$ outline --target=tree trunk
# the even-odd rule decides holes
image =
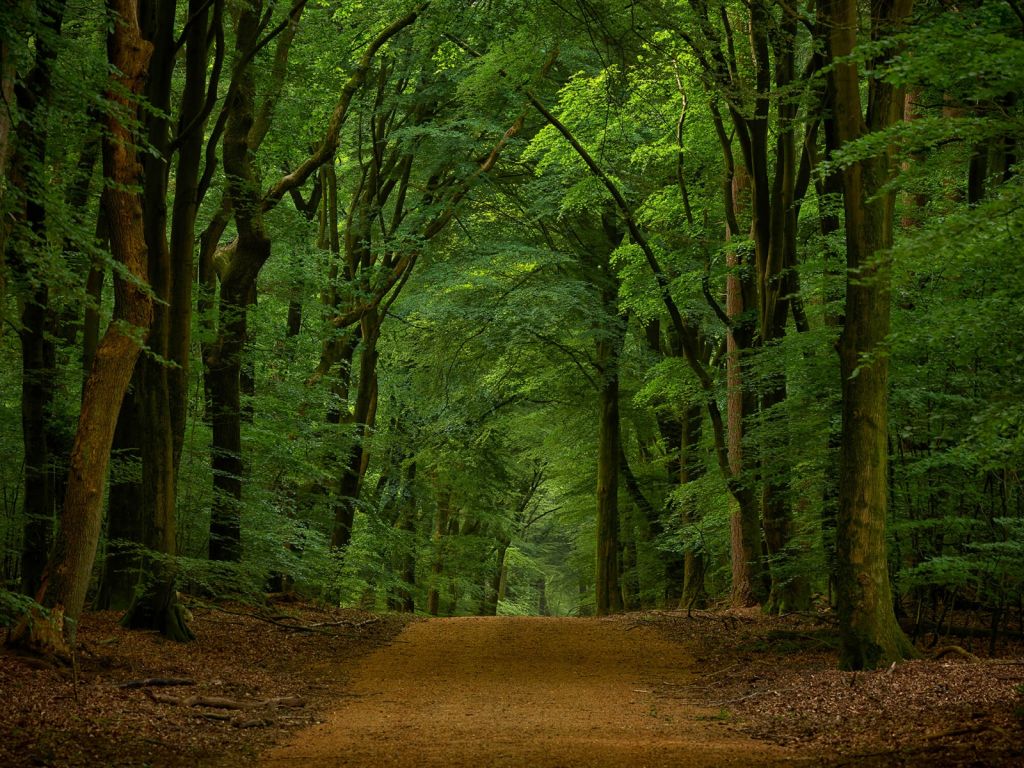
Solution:
[[[635,536],[624,540],[620,540],[619,557],[620,586],[621,594],[622,610],[627,611],[636,610],[640,605],[640,584],[637,570],[638,554]]]
[[[727,335],[727,390],[728,460],[732,479],[733,493],[737,506],[731,517],[731,556],[732,574],[731,603],[735,606],[757,605],[765,599],[763,559],[761,541],[760,513],[757,496],[750,486],[750,479],[743,476],[744,454],[743,446],[744,420],[756,411],[756,396],[743,385],[742,349],[749,349],[750,329],[739,322]],[[726,291],[728,317],[734,320],[744,315],[751,300],[738,272],[751,266],[743,262],[740,254],[731,250],[727,257],[729,272]]]
[[[699,405],[688,407],[681,423],[681,435],[678,477],[680,485],[696,481],[704,475],[705,469],[697,454],[702,430],[703,408]],[[705,587],[705,575],[707,566],[703,548],[696,545],[688,545],[684,553],[684,566],[682,590],[679,600],[679,607],[689,609],[703,607],[707,598]],[[683,511],[684,523],[691,526],[699,522],[700,512],[695,501],[688,500]]]
[[[440,490],[437,495],[432,540],[431,575],[427,598],[427,612],[433,616],[439,615],[440,601],[440,586],[445,564],[445,543],[451,511],[451,493],[447,490]]]
[[[101,585],[94,604],[98,610],[127,610],[132,602],[141,576],[141,558],[139,550],[146,540],[144,506],[143,502],[141,476],[136,477],[136,468],[141,466],[140,443],[141,418],[138,410],[135,389],[131,387],[123,398],[115,430],[112,448],[113,467],[108,500],[106,536],[107,548]]]
[[[371,310],[361,319],[360,369],[353,417],[355,432],[354,440],[343,463],[334,515],[334,525],[331,541],[332,547],[343,550],[349,545],[366,465],[364,461],[364,440],[372,426],[377,388],[376,380],[377,348],[381,319],[375,310]]]
[[[48,620],[38,615],[24,617],[9,640],[40,652],[69,656],[74,643],[76,624],[85,602],[100,533],[104,484],[118,411],[152,317],[151,297],[133,281],[117,280],[114,318],[97,349],[95,362],[84,389],[80,416],[70,459],[70,469],[58,535],[36,599],[50,609]],[[139,284],[146,284],[147,256],[141,204],[137,191],[141,175],[134,135],[120,119],[128,114],[130,123],[138,113],[137,98],[142,91],[152,46],[141,37],[136,3],[131,0],[107,0],[114,20],[108,33],[108,53],[114,83],[105,95],[110,104],[103,144],[106,208],[110,218],[111,244],[114,257]]]
[[[395,526],[402,534],[402,540],[394,556],[394,566],[402,584],[388,602],[391,609],[410,613],[415,610],[416,562],[415,530],[416,526],[416,503],[410,491],[399,500],[400,509]],[[405,483],[410,489],[415,479],[416,466],[413,462],[409,467]]]
[[[597,500],[597,529],[596,609],[599,616],[617,612],[623,609],[619,567],[619,517],[618,498],[619,464],[621,447],[619,397],[618,359],[625,332],[625,324],[613,310],[607,320],[615,325],[597,344],[597,363],[602,374],[599,397]],[[615,309],[614,287],[603,289],[605,307]]]
[[[177,446],[183,442],[183,420],[181,438],[177,440],[173,410],[184,416],[184,410],[172,407],[171,370],[163,360],[175,361],[181,350],[172,339],[172,326],[180,333],[191,315],[191,293],[187,292],[189,304],[183,307],[175,302],[175,277],[191,282],[191,272],[176,274],[181,268],[173,262],[167,238],[167,201],[169,184],[171,85],[175,52],[174,27],[176,0],[147,0],[143,4],[142,26],[154,45],[151,76],[147,88],[147,100],[157,109],[147,117],[149,146],[154,150],[145,156],[143,198],[150,285],[157,300],[148,344],[155,355],[142,357],[137,366],[137,395],[141,419],[142,489],[143,508],[146,519],[144,543],[148,552],[143,560],[143,586],[121,622],[128,628],[156,629],[165,636],[181,642],[195,638],[184,622],[184,612],[177,602],[175,585]],[[187,94],[194,103],[196,83],[186,83]],[[180,381],[178,395],[188,398]],[[183,313],[187,321],[174,320]],[[202,30],[201,18],[193,20]]]
[[[30,596],[38,591],[50,549],[56,508],[59,500],[52,409],[56,384],[54,322],[46,276],[36,274],[37,266],[24,262],[12,247],[11,271],[16,280],[26,285],[21,315],[22,377],[21,413],[24,450],[24,516],[21,589]],[[10,49],[3,47],[4,74],[0,86],[12,101],[3,101],[0,129],[5,140],[0,146],[0,162],[6,167],[0,183],[21,193],[1,196],[15,201],[16,207],[3,200],[0,246],[13,225],[19,227],[14,236],[25,241],[21,247],[30,252],[43,245],[47,237],[45,203],[33,189],[47,187],[50,181],[41,177],[46,173],[48,140],[46,124],[38,115],[48,110],[53,99],[52,75],[66,4],[64,0],[37,8],[40,34],[36,38],[35,61],[18,88],[13,88],[17,79],[16,62],[10,60]],[[22,119],[15,124],[11,118],[20,111]],[[13,128],[16,140],[8,142]]]
[[[809,582],[806,575],[796,570],[791,544],[792,536],[792,506],[788,494],[790,483],[788,476],[779,477],[780,469],[771,466],[774,457],[791,455],[786,436],[782,435],[779,441],[761,440],[763,477],[761,506],[762,507],[765,545],[770,562],[771,585],[766,607],[768,613],[780,615],[792,611],[803,611],[809,608],[811,595]],[[773,385],[765,386],[762,396],[761,408],[766,412],[784,403],[786,396],[785,377],[774,377]],[[779,417],[764,413],[765,420]],[[788,474],[788,460],[784,472]]]
[[[887,401],[888,391],[888,353],[885,346],[890,327],[891,248],[895,194],[882,191],[891,176],[889,151],[880,156],[855,162],[842,170],[846,229],[847,268],[845,324],[839,342],[843,405],[837,538],[837,601],[841,642],[840,665],[847,669],[876,668],[915,654],[913,648],[898,625],[894,613],[889,578],[885,533],[888,497]],[[840,147],[872,131],[881,130],[897,121],[903,103],[897,88],[878,80],[871,83],[867,113],[872,124],[864,124],[858,65],[850,59],[858,37],[858,5],[855,0],[829,0],[824,7],[833,66],[828,83],[834,94],[836,132]],[[872,39],[891,32],[909,17],[913,0],[888,0],[872,8]]]
[[[242,477],[244,469],[241,441],[241,379],[243,358],[248,334],[248,308],[255,295],[258,273],[271,254],[271,242],[264,228],[260,183],[254,156],[265,134],[265,128],[257,130],[255,76],[247,55],[257,46],[260,35],[260,8],[258,3],[248,1],[236,8],[235,35],[236,65],[232,84],[235,88],[228,109],[223,141],[223,162],[228,188],[227,196],[235,221],[237,236],[231,247],[223,249],[215,260],[220,280],[217,338],[205,361],[205,375],[210,402],[213,437],[211,453],[214,493],[210,523],[209,556],[211,560],[239,561],[242,555],[241,524]],[[279,39],[279,45],[287,45],[294,32],[290,24]]]
[[[21,409],[24,450],[24,515],[25,519],[21,560],[22,592],[34,596],[41,584],[42,574],[49,554],[58,500],[57,458],[52,436],[54,389],[56,382],[56,350],[51,331],[48,290],[44,283],[25,304],[21,319],[22,375]]]
[[[218,339],[214,353],[206,362],[206,376],[211,407],[212,437],[211,461],[214,495],[211,511],[209,549],[209,559],[217,561],[240,561],[242,552],[241,539],[241,509],[243,465],[241,439],[240,380],[241,355],[247,328],[245,301],[249,293],[247,285],[237,286],[239,282],[245,283],[244,278],[230,276],[221,282],[219,310],[220,321]]]
[[[486,585],[486,592],[481,611],[482,615],[488,615],[493,616],[497,615],[502,589],[502,579],[505,572],[505,559],[508,548],[511,542],[507,536],[502,535],[497,542],[492,573]]]

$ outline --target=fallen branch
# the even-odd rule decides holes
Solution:
[[[195,680],[184,678],[148,678],[146,679],[128,681],[119,685],[118,687],[128,689],[134,689],[148,687],[190,686],[195,685]]]
[[[776,696],[780,696],[780,691],[774,690],[763,690],[761,691],[756,691],[740,697],[721,701],[707,702],[711,706],[723,706],[721,705],[736,703],[750,699],[760,695],[765,695],[772,694]],[[783,689],[786,690],[793,690],[791,689]]]
[[[254,619],[260,621],[289,630],[296,631],[333,635],[338,633],[325,631],[332,628],[341,628],[358,629],[365,626],[382,621],[382,617],[372,617],[362,621],[342,620],[331,622],[303,623],[298,619],[287,614],[279,614],[271,615],[254,612],[234,611],[210,603],[197,603],[198,606],[230,615]]]
[[[156,693],[146,688],[145,693],[153,702],[188,707],[203,707],[234,710],[249,710],[265,708],[276,708],[280,707],[297,708],[305,706],[305,701],[298,697],[293,696],[279,697],[256,701],[237,700],[224,697],[198,695],[187,697],[177,697]]]

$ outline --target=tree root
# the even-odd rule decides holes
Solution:
[[[937,660],[949,655],[956,655],[966,659],[972,662],[979,662],[980,658],[976,655],[959,646],[952,645],[939,648],[932,652],[931,658]]]
[[[66,630],[63,609],[60,605],[47,612],[36,604],[26,612],[9,635],[6,644],[9,648],[53,662],[55,666],[71,666],[73,657],[73,650],[65,634]]]

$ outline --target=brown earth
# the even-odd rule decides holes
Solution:
[[[481,618],[420,620],[280,601],[257,605],[192,603],[197,642],[182,647],[153,633],[124,630],[111,612],[85,614],[79,627],[78,672],[0,652],[0,764],[3,768],[124,766],[232,768],[257,764],[262,754],[264,767],[371,766],[750,766],[788,764],[871,767],[1024,766],[1024,628],[1005,633],[990,660],[953,653],[864,674],[837,670],[835,618],[830,612],[774,618],[753,610],[649,611],[599,619]],[[151,678],[188,678],[190,686],[133,686]],[[923,636],[920,650],[932,654],[950,639]],[[964,638],[965,650],[984,656],[988,640]],[[223,709],[225,699],[243,709]]]
[[[797,756],[789,750],[745,737],[719,721],[720,711],[658,694],[660,688],[692,683],[694,661],[686,646],[672,642],[651,629],[617,620],[521,617],[473,617],[421,621],[408,626],[394,643],[363,659],[351,682],[347,698],[325,723],[296,734],[288,746],[272,750],[261,763],[264,768],[356,766],[428,767],[529,766],[596,766],[665,767],[758,766],[792,764]]]

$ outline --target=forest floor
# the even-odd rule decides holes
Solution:
[[[257,762],[265,768],[336,766],[770,766],[779,765],[1024,766],[1024,662],[1020,647],[1003,647],[999,659],[971,660],[955,654],[870,673],[836,671],[835,630],[825,617],[768,618],[756,611],[645,612],[600,619],[476,618],[417,620],[288,604],[257,609],[236,605],[192,606],[197,642],[183,647],[152,634],[122,630],[111,613],[86,614],[81,624],[78,673],[0,654],[0,766],[204,766],[223,768]]]

